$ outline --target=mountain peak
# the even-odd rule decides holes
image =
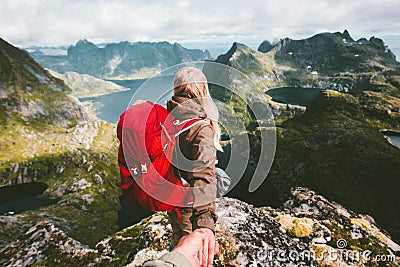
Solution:
[[[348,40],[354,41],[352,37],[351,37],[349,32],[346,28],[342,34],[343,38],[347,39]]]
[[[339,32],[331,33],[330,32],[324,33],[323,34],[327,35],[331,35],[332,37],[334,36],[343,40],[346,40],[348,42],[355,42],[353,38],[351,36],[348,30],[346,28],[343,32]],[[317,34],[316,36],[320,35],[321,34]]]
[[[244,44],[238,42],[234,42],[228,52],[217,57],[216,62],[224,64],[228,64],[229,60],[235,52],[242,50],[252,50],[252,49]]]
[[[357,72],[375,71],[383,68],[390,69],[397,69],[399,65],[395,58],[394,54],[388,48],[381,39],[371,37],[369,41],[364,38],[356,41],[352,38],[348,30],[341,32],[329,33],[329,32],[317,34],[309,38],[301,40],[292,40],[287,38],[283,39],[272,48],[276,51],[278,57],[288,63],[298,66],[317,68],[321,71],[326,70],[328,71]]]
[[[257,50],[260,52],[265,53],[270,52],[268,51],[272,50],[273,46],[268,40],[264,40],[259,46]]]
[[[76,46],[95,46],[94,43],[91,42],[86,39],[81,39],[83,40],[79,40],[76,44]]]
[[[251,48],[244,44],[238,42],[234,42],[232,48],[233,46],[235,50],[251,50]]]

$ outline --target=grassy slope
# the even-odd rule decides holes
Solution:
[[[72,90],[72,95],[78,98],[91,97],[96,97],[102,95],[108,94],[121,91],[129,90],[129,89],[118,85],[109,81],[102,80],[86,74],[81,74],[74,72],[67,72],[63,74],[58,73],[50,70],[49,73],[55,77],[60,79],[64,81],[66,85],[68,85]]]
[[[1,246],[13,240],[38,220],[46,218],[71,235],[84,243],[93,245],[102,238],[117,229],[117,214],[119,207],[118,199],[119,193],[119,175],[116,157],[117,151],[117,143],[114,125],[91,118],[80,104],[68,95],[72,91],[63,82],[51,76],[26,53],[0,39],[0,100],[1,104],[0,115],[0,186],[37,181],[45,183],[48,187],[44,194],[60,200],[57,204],[11,216],[0,216]]]

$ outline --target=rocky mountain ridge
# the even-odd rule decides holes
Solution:
[[[209,52],[196,49],[187,49],[177,43],[171,44],[167,42],[149,43],[151,42],[138,42],[134,43],[124,42],[107,44],[103,47],[99,47],[87,40],[80,40],[75,45],[70,47],[66,56],[59,55],[53,56],[33,51],[31,53],[32,57],[40,64],[45,67],[60,73],[64,73],[68,71],[72,71],[84,74],[88,74],[101,79],[135,79],[148,78],[164,68],[181,63],[186,62],[205,60],[211,58]]]

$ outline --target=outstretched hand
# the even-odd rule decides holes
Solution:
[[[182,237],[179,242],[174,251],[182,253],[191,263],[195,267],[207,267],[212,265],[214,256],[218,252],[219,248],[218,244],[215,240],[214,233],[210,229],[206,228],[202,228],[194,231],[190,234]]]

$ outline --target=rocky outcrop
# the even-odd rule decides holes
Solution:
[[[83,245],[77,241],[69,237],[61,230],[56,227],[51,223],[47,221],[41,221],[32,227],[15,242],[3,250],[0,257],[0,262],[4,266],[31,266],[37,263],[47,266],[55,265],[64,267],[66,262],[70,265],[80,265],[80,261],[94,253],[95,251]]]
[[[222,198],[217,200],[217,211],[219,218],[216,230],[216,236],[220,246],[220,251],[215,258],[215,266],[385,266],[397,266],[400,262],[400,246],[391,239],[374,221],[370,216],[358,214],[305,188],[293,188],[291,196],[281,208],[262,207],[258,208],[236,199]],[[11,266],[56,263],[61,266],[70,266],[76,264],[83,266],[101,265],[124,266],[142,266],[145,261],[157,258],[168,251],[171,233],[171,228],[166,213],[159,212],[140,222],[102,240],[92,249],[72,240],[49,222],[43,221],[32,227],[16,241],[3,249],[0,259],[1,264]]]
[[[210,59],[210,55],[208,51],[204,51],[197,49],[188,49],[183,47],[177,43],[171,44],[167,42],[152,43],[144,42],[131,43],[127,42],[113,43],[107,44],[102,48],[86,40],[80,40],[73,46],[69,47],[67,56],[56,56],[48,55],[32,52],[31,55],[43,66],[60,73],[64,73],[70,71],[86,74],[99,78],[115,79],[140,78],[147,78],[166,67],[181,63],[202,60]]]

